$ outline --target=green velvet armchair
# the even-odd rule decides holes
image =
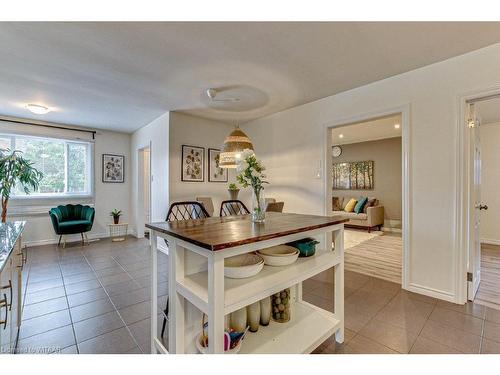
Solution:
[[[82,244],[85,244],[84,236],[85,233],[91,230],[94,222],[95,210],[91,207],[78,204],[76,205],[69,204],[67,205],[60,205],[54,208],[50,209],[49,213],[54,230],[59,237],[58,247],[60,245],[62,237],[67,235],[80,233],[82,238]],[[65,240],[63,247],[65,247]]]

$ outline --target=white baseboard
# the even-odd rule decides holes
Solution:
[[[407,290],[416,293],[442,300],[453,303],[457,303],[456,299],[454,294],[444,291],[428,287],[413,283],[410,283]]]
[[[480,239],[480,241],[482,244],[499,245],[500,245],[500,240],[492,239]]]
[[[57,238],[53,238],[33,241],[23,241],[23,245],[31,247],[37,246],[57,244],[59,240],[59,236],[55,237]],[[109,232],[105,232],[101,233],[91,233],[87,234],[89,240],[94,240],[104,238],[109,238]],[[78,234],[74,235],[67,235],[66,242],[77,242],[81,241],[81,236]],[[136,236],[135,230],[129,229],[127,233],[129,235]]]

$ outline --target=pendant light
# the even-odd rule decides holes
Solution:
[[[252,143],[248,136],[236,125],[235,129],[228,135],[224,142],[220,155],[220,159],[219,166],[222,168],[236,168],[238,159],[241,158],[241,153],[246,149],[254,150]]]

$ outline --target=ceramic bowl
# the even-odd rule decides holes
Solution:
[[[248,278],[253,276],[257,274],[262,270],[264,265],[264,261],[262,257],[258,255],[251,253],[247,253],[224,259],[224,275],[225,277],[238,279],[243,278]]]
[[[299,254],[299,250],[293,247],[285,245],[281,245],[259,250],[257,253],[263,258],[266,265],[273,266],[284,266],[292,264],[298,259]]]
[[[197,335],[196,340],[196,347],[199,353],[203,354],[207,354],[208,352],[208,347],[204,347],[201,343],[201,338],[202,334],[201,332]],[[225,354],[236,354],[240,351],[244,337],[239,340],[239,341],[237,345],[232,349],[227,350],[223,353]]]

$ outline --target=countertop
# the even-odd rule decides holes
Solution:
[[[236,246],[252,243],[326,227],[349,221],[341,216],[330,216],[332,217],[284,213],[267,212],[265,223],[252,223],[250,215],[215,217],[205,219],[165,222],[146,224],[147,228],[170,235],[209,250],[214,251]]]
[[[3,270],[4,266],[12,251],[19,237],[22,233],[26,222],[24,221],[16,221],[12,222],[0,223],[0,272]]]

